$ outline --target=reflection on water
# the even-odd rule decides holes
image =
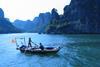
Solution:
[[[2,34],[0,37],[0,58],[1,62],[0,63],[0,67],[100,67],[100,63],[99,65],[100,59],[99,61],[100,57],[100,35],[48,35],[40,34],[42,35],[29,33],[25,33],[23,34]],[[59,46],[63,48],[56,54],[44,54],[46,55],[40,54],[24,54],[19,51],[16,50],[16,45],[12,43],[11,44],[11,40],[15,38],[16,37],[24,37],[26,38],[26,42],[29,37],[32,37],[32,39],[35,43],[39,44],[38,43],[42,42],[44,45],[45,46]]]

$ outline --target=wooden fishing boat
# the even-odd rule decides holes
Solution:
[[[28,47],[28,46],[23,45],[20,47],[16,49],[19,50],[23,53],[43,53],[41,54],[48,53],[57,53],[60,49],[60,47],[44,47],[44,49],[43,50],[39,48],[32,47]]]
[[[22,53],[34,53],[35,54],[35,53],[57,53],[60,50],[60,47],[45,47],[42,44],[39,44],[43,46],[41,47],[39,45],[36,45],[34,42],[32,42],[35,46],[33,47],[33,46],[29,46],[30,45],[26,46],[27,45],[25,40],[25,38],[20,38],[20,39],[23,39],[24,40],[24,43],[23,42],[21,42],[22,43],[22,45],[19,47],[18,42],[17,42],[17,39],[19,39],[19,38],[15,38],[16,41],[16,46],[18,47],[15,49],[20,50]],[[23,44],[25,44],[24,46]],[[37,46],[37,47],[36,46]]]

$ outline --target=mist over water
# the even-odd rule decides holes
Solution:
[[[99,61],[100,63],[100,35],[92,35],[94,34],[90,35],[50,35],[44,34],[28,33],[24,33],[22,34],[1,34],[0,37],[0,67],[98,67],[100,66]],[[34,54],[32,55],[28,54],[24,54],[17,50],[16,49],[16,45],[10,41],[16,37],[17,38],[24,37],[26,38],[26,42],[27,42],[29,37],[31,37],[33,42],[37,44],[41,43],[40,42],[45,46],[56,46],[58,47],[59,46],[63,48],[56,54],[50,55],[37,54],[39,55]],[[21,44],[20,41],[22,40],[18,40],[19,44]]]

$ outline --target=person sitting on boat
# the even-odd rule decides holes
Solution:
[[[29,38],[28,47],[32,47],[31,41],[32,42],[31,38]]]
[[[42,50],[44,50],[44,45],[43,47],[42,43],[40,43],[40,47],[38,47]]]

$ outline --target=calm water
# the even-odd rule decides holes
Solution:
[[[100,67],[100,35],[52,35],[36,34],[29,33],[25,33],[23,34],[1,34],[0,37],[0,67]],[[35,55],[37,54],[31,55],[27,54],[27,55],[24,54],[19,51],[16,50],[16,45],[10,41],[16,37],[18,38],[21,37],[25,37],[27,42],[27,38],[31,37],[34,42],[38,44],[38,43],[42,42],[45,46],[61,46],[62,48],[57,54],[49,55]]]

